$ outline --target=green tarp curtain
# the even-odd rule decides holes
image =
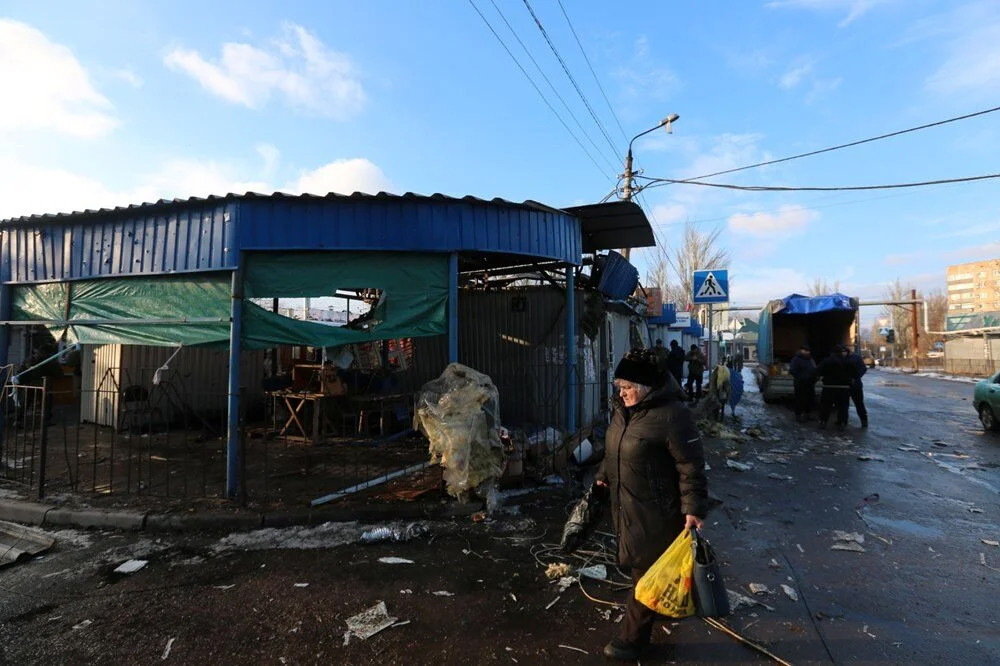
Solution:
[[[443,255],[422,255],[375,253],[306,252],[274,254],[247,254],[244,272],[245,298],[327,296],[339,289],[374,288],[384,290],[384,297],[375,311],[374,324],[364,331],[281,317],[244,299],[243,349],[257,349],[283,345],[331,346],[392,338],[445,334],[448,290],[448,258]],[[85,344],[204,345],[228,346],[231,272],[139,278],[135,277],[13,286],[12,319],[19,320],[64,320],[69,296],[69,319],[221,319],[225,321],[204,324],[109,324],[69,326],[66,340]],[[50,326],[57,339],[64,327]]]

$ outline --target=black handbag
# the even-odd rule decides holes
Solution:
[[[701,617],[725,617],[731,613],[728,595],[715,553],[709,542],[698,529],[692,529],[692,547],[694,555],[694,565],[692,577],[692,589],[695,602],[696,614]]]

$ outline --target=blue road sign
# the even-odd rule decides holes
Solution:
[[[692,303],[697,304],[722,303],[729,302],[728,269],[698,270],[693,273],[693,296]]]

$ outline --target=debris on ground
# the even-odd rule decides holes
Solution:
[[[575,583],[576,583],[578,579],[571,576],[567,576],[559,579],[557,584],[557,588],[560,593],[564,592]]]
[[[814,466],[814,469],[828,472],[835,473],[838,471],[834,468],[822,466]]]
[[[786,475],[783,475],[775,473],[770,473],[768,476],[769,479],[785,481],[794,481],[794,477]]]
[[[972,507],[970,507],[969,510],[972,513],[980,513],[978,514],[984,513],[983,509]]]
[[[748,428],[744,431],[747,435],[756,439],[759,439],[764,437],[763,429],[758,426],[753,426]]]
[[[594,530],[600,521],[607,503],[607,493],[601,493],[598,488],[595,486],[587,490],[583,497],[574,506],[564,526],[560,542],[560,546],[564,553],[571,553],[578,549]]]
[[[363,543],[394,542],[404,542],[428,534],[429,530],[426,526],[420,523],[410,523],[404,526],[400,525],[396,526],[377,527],[361,534],[360,541]]]
[[[949,446],[949,444],[939,440],[934,440],[933,442],[932,440],[932,445],[939,447],[945,448]]]
[[[727,460],[725,465],[729,468],[742,472],[750,471],[752,469],[752,465],[747,463],[742,463],[732,460]]]
[[[328,522],[314,527],[302,526],[294,526],[286,528],[268,528],[246,532],[236,532],[221,539],[210,549],[216,554],[227,551],[233,551],[281,549],[322,549],[352,544],[360,542],[369,543],[384,541],[404,541],[430,533],[425,523],[392,523],[378,527],[352,522]]]
[[[921,451],[918,448],[906,446],[900,446],[899,445],[898,450],[906,452],[917,452]]]
[[[699,431],[702,435],[719,439],[724,439],[741,441],[746,438],[739,432],[731,429],[723,424],[713,420],[704,419],[698,421],[697,424]]]
[[[379,562],[386,564],[414,564],[414,561],[406,558],[395,557],[389,556],[391,557],[383,557],[379,558]]]
[[[309,586],[309,583],[294,583],[293,586],[297,588],[305,588]]]
[[[87,619],[77,624],[72,627],[73,630],[81,630],[86,628],[91,625],[94,621]]]
[[[548,610],[552,608],[561,598],[561,596],[557,596],[554,600],[549,603],[545,608],[545,610]]]
[[[748,586],[750,592],[756,595],[768,594],[770,591],[767,585],[758,583],[749,583]]]
[[[442,590],[438,590],[440,591],[435,591],[434,590],[433,595],[437,596],[446,597],[450,597],[455,596],[454,593]]]
[[[839,530],[835,530],[833,534],[835,542],[830,549],[833,550],[855,552],[863,553],[867,552],[863,546],[864,540],[864,535],[857,533],[851,533]]]
[[[590,653],[582,649],[567,645],[561,644],[557,647],[565,649],[576,651],[585,654],[589,654]]]
[[[780,570],[783,568],[781,564],[779,564],[777,560],[772,558],[768,566],[776,570]]]
[[[131,559],[123,563],[113,570],[113,573],[122,574],[130,574],[140,570],[148,564],[148,560]]]
[[[565,480],[561,476],[553,474],[546,477],[544,481],[546,485],[557,486],[561,486],[565,484]]]
[[[454,497],[464,500],[472,490],[486,497],[491,514],[501,501],[495,483],[503,473],[505,462],[503,445],[500,440],[499,401],[497,388],[488,376],[458,363],[452,363],[446,367],[440,377],[427,383],[421,388],[416,404],[414,427],[428,438],[432,464],[440,463],[444,469],[443,476],[447,492]]]
[[[564,563],[550,563],[545,572],[546,577],[552,580],[558,579],[569,576],[571,572],[571,565]]]
[[[169,657],[174,643],[177,638],[170,638],[167,642],[164,650],[161,656],[161,660],[167,660]]]
[[[777,464],[788,465],[790,461],[785,457],[778,455],[766,454],[762,453],[756,455],[756,458],[759,462],[767,464]]]
[[[1000,547],[1000,541],[995,540],[981,539],[981,541],[983,544],[995,547]]]
[[[870,461],[885,462],[885,458],[880,456],[868,454],[857,455],[857,459],[860,461]]]
[[[36,529],[5,521],[0,521],[0,566],[17,562],[35,556],[41,555],[53,547],[55,543],[55,539]]]
[[[579,572],[580,576],[601,580],[606,580],[608,575],[607,568],[605,564],[600,564],[580,569]]]
[[[782,590],[788,598],[794,602],[798,602],[799,598],[798,594],[795,589],[788,585],[782,583],[781,588]]]
[[[347,630],[344,635],[344,646],[348,645],[352,636],[362,640],[365,640],[396,623],[398,619],[389,615],[384,601],[379,601],[376,605],[346,620]]]
[[[727,593],[731,612],[735,612],[743,608],[748,608],[758,606],[764,607],[766,609],[773,612],[774,608],[755,599],[729,589],[727,589]]]

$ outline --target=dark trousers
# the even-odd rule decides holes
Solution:
[[[851,387],[850,392],[849,391],[850,398],[853,402],[857,413],[862,424],[866,424],[868,420],[867,410],[864,403],[864,396],[863,385],[858,384]]]
[[[799,381],[794,381],[794,409],[796,416],[803,415],[807,415],[812,412],[815,394],[815,385],[813,382]]]
[[[673,375],[677,382],[678,386],[684,386],[683,375],[683,367],[680,368],[674,368],[670,369],[670,373]]]
[[[703,373],[700,372],[696,374],[692,373],[689,370],[689,373],[686,385],[686,391],[689,398],[694,400],[702,398],[702,387]],[[696,385],[696,393],[692,391],[693,387],[693,384]]]
[[[819,416],[821,425],[827,424],[831,411],[836,410],[837,422],[839,426],[847,423],[849,402],[849,389],[845,388],[837,388],[823,387],[821,395],[820,412]]]
[[[634,593],[635,585],[645,573],[645,569],[632,569],[631,574],[633,586],[628,595],[625,616],[619,632],[619,640],[628,644],[641,648],[649,645],[654,623],[659,616],[655,611],[651,610],[635,599]]]

